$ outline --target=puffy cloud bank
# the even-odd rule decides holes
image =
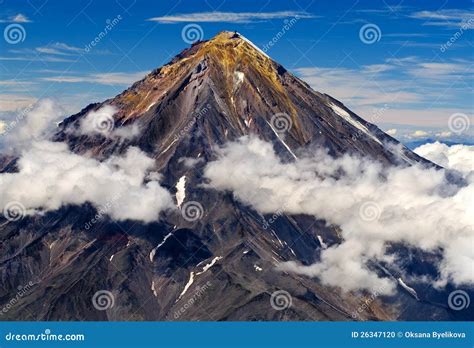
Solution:
[[[474,171],[474,146],[464,145],[453,145],[449,146],[439,142],[425,144],[415,149],[414,152],[423,157],[445,168],[456,170],[467,176]]]
[[[337,159],[319,151],[290,163],[282,163],[270,143],[251,137],[243,137],[238,142],[229,143],[217,151],[218,159],[205,167],[205,174],[210,186],[216,189],[232,191],[237,198],[262,213],[272,213],[280,211],[290,214],[309,214],[342,228],[343,243],[322,250],[320,262],[306,267],[290,261],[279,266],[282,269],[320,278],[323,283],[349,290],[365,289],[389,294],[396,284],[390,278],[381,278],[367,267],[367,261],[393,261],[397,256],[386,253],[389,243],[402,243],[428,251],[440,251],[444,255],[435,284],[442,287],[449,281],[457,285],[474,283],[474,259],[472,219],[474,215],[474,188],[472,180],[465,187],[458,187],[447,182],[443,170],[427,169],[420,166],[384,168],[380,163],[347,155]]]
[[[154,161],[136,147],[130,147],[123,156],[113,156],[101,162],[93,158],[72,153],[66,143],[52,142],[36,137],[25,147],[21,147],[21,154],[17,163],[19,172],[0,174],[0,208],[4,209],[14,202],[24,208],[26,215],[44,211],[52,211],[69,204],[78,205],[88,202],[99,208],[107,206],[107,214],[117,221],[129,219],[150,222],[158,219],[159,213],[165,209],[174,207],[171,194],[159,184],[158,175],[152,172]],[[46,128],[47,120],[56,114],[55,106],[49,101],[43,101],[37,105],[35,109],[27,115],[24,123],[25,129],[18,129],[10,138],[15,142],[14,135],[18,136],[17,141],[23,145],[28,138],[28,134],[37,135],[40,128]],[[36,129],[33,124],[39,125]]]
[[[106,105],[97,110],[89,112],[80,123],[79,133],[89,135],[99,134],[109,138],[119,138],[130,139],[140,135],[140,127],[135,123],[129,126],[115,127],[115,122],[113,116],[117,111],[117,109],[110,105]]]
[[[14,121],[6,127],[6,134],[5,134],[8,150],[19,150],[24,148],[28,148],[33,141],[47,138],[56,121],[57,121],[63,116],[63,111],[52,99],[45,99],[35,104],[34,108],[29,108],[19,112]]]

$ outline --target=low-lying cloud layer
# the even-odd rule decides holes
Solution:
[[[367,289],[391,293],[396,283],[387,278],[381,278],[367,267],[367,261],[394,261],[397,256],[387,254],[388,243],[402,243],[428,251],[442,251],[443,260],[439,267],[439,276],[435,281],[439,287],[450,281],[457,285],[474,283],[474,251],[471,246],[473,235],[472,225],[474,188],[473,182],[466,175],[469,185],[460,188],[447,182],[443,170],[427,169],[420,166],[384,168],[381,164],[370,160],[347,156],[335,159],[320,151],[290,163],[282,163],[269,143],[250,137],[243,137],[238,142],[230,143],[218,150],[218,159],[208,164],[204,172],[213,188],[232,191],[239,200],[252,206],[261,213],[272,213],[280,211],[290,214],[309,214],[341,227],[344,240],[341,244],[332,246],[322,251],[320,262],[309,266],[304,266],[291,262],[280,265],[282,269],[320,278],[323,283],[348,290]]]
[[[474,146],[462,145],[461,144],[449,146],[439,142],[425,144],[416,148],[414,152],[423,157],[445,168],[456,170],[463,173],[466,176],[474,172]]]
[[[49,101],[43,101],[38,104],[35,109],[28,114],[22,124],[25,128],[19,128],[9,136],[12,143],[16,142],[23,145],[30,135],[30,141],[27,147],[21,147],[21,154],[17,164],[19,172],[0,174],[0,208],[4,209],[14,201],[26,209],[20,213],[32,214],[44,211],[52,211],[66,205],[79,205],[89,202],[98,208],[108,206],[107,212],[114,220],[124,220],[129,219],[149,222],[157,220],[161,211],[174,207],[172,196],[167,190],[160,186],[156,173],[151,173],[155,162],[136,147],[130,147],[123,156],[113,156],[102,162],[95,159],[70,152],[67,144],[45,140],[40,137],[52,116],[57,114],[54,104]]]

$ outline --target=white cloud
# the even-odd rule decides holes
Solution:
[[[148,72],[142,71],[143,72],[125,73],[121,72],[111,73],[104,73],[94,74],[82,76],[55,76],[42,78],[42,80],[63,83],[90,83],[108,85],[129,85],[143,78]]]
[[[23,48],[9,49],[8,53],[17,55],[13,56],[0,56],[0,61],[18,61],[39,62],[43,63],[50,62],[77,62],[77,61],[84,50],[78,47],[73,46],[60,42],[54,42],[45,46],[37,47],[33,49],[29,48]]]
[[[459,113],[466,114],[470,120],[471,124],[474,124],[474,118],[470,109],[454,108],[433,108],[417,109],[405,107],[400,108],[387,108],[383,110],[378,120],[384,123],[389,123],[399,125],[407,125],[423,127],[438,127],[447,128],[449,118],[452,114]],[[355,107],[356,111],[364,118],[368,115],[373,114],[373,108],[359,107]]]
[[[181,157],[178,161],[178,163],[183,163],[184,166],[189,169],[195,167],[196,165],[204,162],[204,159],[199,157],[198,158],[188,157]]]
[[[452,132],[448,131],[442,131],[438,133],[436,133],[436,137],[445,138],[447,138],[452,136]]]
[[[32,21],[29,19],[24,15],[20,13],[18,14],[12,18],[12,22],[19,23],[27,23]]]
[[[416,124],[426,126],[446,126],[450,115],[461,112],[469,115],[473,113],[466,101],[470,98],[469,90],[464,86],[472,84],[474,70],[469,61],[461,60],[454,60],[439,62],[428,62],[413,56],[397,58],[388,58],[381,64],[364,65],[357,68],[335,67],[305,67],[295,69],[296,74],[308,83],[314,89],[328,94],[340,100],[361,116],[371,122],[379,124],[383,123],[402,124]],[[444,105],[457,105],[457,108],[448,108]]]
[[[407,72],[411,75],[416,78],[421,78],[429,80],[433,80],[439,82],[447,82],[452,83],[458,79],[470,77],[471,78],[474,71],[470,62],[443,63],[435,62],[419,62],[421,63],[408,67],[407,68]]]
[[[436,11],[420,11],[412,13],[410,17],[422,20],[424,20],[424,25],[436,26],[440,26],[457,28],[461,27],[465,23],[469,23],[471,20],[471,25],[466,26],[466,29],[473,29],[472,23],[474,16],[472,12],[468,10],[454,9],[441,9]]]
[[[281,267],[320,278],[323,283],[349,290],[365,289],[378,291],[382,288],[389,294],[396,284],[387,278],[380,278],[366,266],[366,261],[396,261],[396,255],[387,255],[386,248],[389,243],[402,243],[427,251],[436,252],[443,251],[443,262],[439,265],[440,277],[434,280],[439,287],[450,281],[457,285],[474,283],[474,249],[459,247],[471,243],[473,236],[471,217],[474,213],[474,204],[469,204],[474,194],[474,187],[472,179],[469,186],[457,187],[447,183],[444,171],[416,166],[405,168],[395,167],[387,168],[376,162],[348,156],[335,159],[320,150],[290,163],[281,163],[270,144],[254,138],[245,137],[234,143],[230,143],[217,151],[218,159],[205,167],[205,176],[215,189],[232,191],[237,199],[263,213],[282,211],[289,214],[306,214],[315,216],[340,227],[344,241],[339,245],[334,245],[322,251],[321,261],[308,267],[291,263]],[[375,216],[379,219],[368,221]]]
[[[19,112],[16,117],[7,127],[6,138],[8,146],[11,148],[21,149],[29,147],[34,140],[47,138],[48,131],[54,127],[56,121],[60,119],[63,114],[63,110],[58,107],[51,99],[43,99],[32,107],[31,106]]]
[[[33,83],[35,82],[20,80],[0,80],[0,86],[16,87],[17,86],[27,86],[35,84]]]
[[[37,98],[31,97],[30,95],[12,94],[0,94],[0,112],[9,112],[16,111],[19,109],[27,107],[33,104],[37,101]]]
[[[9,19],[0,20],[0,23],[28,23],[32,21],[25,15],[20,13],[16,15],[8,18]]]
[[[462,172],[466,177],[472,172],[474,172],[474,146],[462,145],[461,144],[449,146],[439,142],[425,144],[416,148],[414,152],[423,157],[443,167],[456,170]]]
[[[146,175],[152,168],[155,161],[137,148],[130,147],[122,157],[114,156],[103,162],[90,158],[71,153],[65,143],[56,143],[45,141],[35,141],[28,150],[24,150],[18,162],[19,173],[0,174],[0,207],[5,207],[9,202],[18,201],[26,208],[28,215],[43,211],[54,211],[65,205],[79,205],[89,202],[99,209],[105,206],[109,207],[107,213],[114,220],[137,220],[145,222],[151,222],[157,220],[161,211],[174,207],[173,199],[169,192],[161,186],[157,180],[145,181]]]
[[[246,23],[293,17],[306,18],[314,18],[316,17],[305,12],[297,11],[262,12],[221,12],[218,11],[214,12],[203,12],[183,14],[170,15],[159,17],[154,17],[147,20],[162,23],[202,22],[215,22],[238,23]]]
[[[109,138],[120,138],[129,139],[137,137],[140,133],[140,128],[137,123],[127,126],[115,127],[115,121],[113,116],[117,112],[116,108],[110,105],[105,105],[98,110],[89,112],[81,121],[79,131],[80,134],[100,134]]]
[[[413,132],[410,136],[415,137],[424,137],[429,136],[429,133],[425,131],[421,130],[417,130]]]
[[[317,91],[323,91],[341,100],[350,105],[359,107],[368,105],[375,106],[382,104],[409,103],[418,102],[422,100],[421,96],[415,93],[408,91],[403,91],[398,80],[391,78],[385,78],[378,77],[377,69],[373,68],[369,67],[362,67],[361,70],[345,68],[324,68],[320,67],[300,68],[296,69],[297,74]]]
[[[74,60],[52,56],[35,55],[31,55],[27,56],[13,56],[15,57],[0,56],[0,61],[19,61],[38,62],[43,62],[41,63],[48,62],[75,62]]]
[[[43,47],[37,47],[35,50],[38,52],[46,54],[59,55],[70,55],[79,54],[83,52],[84,51],[82,48],[76,47],[63,43],[60,42],[56,42]]]
[[[102,162],[89,157],[71,153],[66,143],[52,142],[40,138],[50,120],[61,113],[50,101],[43,101],[31,112],[27,114],[21,125],[24,129],[15,129],[15,134],[11,134],[21,144],[28,136],[31,140],[28,147],[21,147],[21,154],[18,161],[18,172],[0,174],[0,209],[4,209],[10,202],[18,201],[26,208],[27,215],[56,210],[65,205],[79,205],[89,202],[98,209],[107,207],[107,215],[116,220],[136,220],[149,222],[157,220],[161,211],[173,208],[174,204],[171,194],[160,185],[156,175],[151,175],[155,161],[137,148],[131,146],[123,156],[113,156]]]
[[[397,129],[392,128],[392,129],[387,130],[386,133],[391,136],[395,136],[397,133]]]

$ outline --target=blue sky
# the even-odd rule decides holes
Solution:
[[[473,42],[474,24],[473,5],[471,1],[277,1],[199,1],[88,0],[82,1],[35,0],[0,0],[0,27],[4,35],[0,40],[0,119],[7,123],[14,117],[15,112],[41,98],[52,97],[63,105],[66,114],[76,112],[91,102],[101,101],[117,94],[151,70],[164,64],[189,44],[183,34],[183,28],[191,23],[198,29],[197,36],[207,39],[224,30],[236,30],[251,40],[289,70],[309,83],[314,89],[334,96],[363,117],[402,140],[407,141],[430,137],[464,141],[472,137],[474,56]],[[460,133],[453,124],[453,114],[467,124]],[[105,35],[101,34],[108,22],[110,27]],[[273,47],[264,46],[274,39]],[[291,28],[283,29],[291,21]],[[89,46],[97,38],[97,45]]]

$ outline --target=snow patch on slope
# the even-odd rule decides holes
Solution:
[[[401,278],[396,279],[398,280],[399,285],[403,287],[407,292],[417,300],[419,300],[418,296],[415,290],[407,285]]]
[[[317,235],[318,240],[320,243],[322,248],[325,249],[327,248],[327,244],[325,243],[320,235]]]
[[[179,296],[177,301],[179,301],[182,297],[188,290],[191,285],[193,284],[195,277],[204,273],[210,269],[218,260],[222,259],[222,257],[220,256],[216,256],[210,263],[203,266],[202,271],[196,273],[192,272],[190,272],[190,276],[188,281],[183,290]]]
[[[188,281],[180,295],[179,294],[178,300],[180,300],[182,296],[186,293],[190,286],[193,284],[194,280],[194,272],[190,272],[190,276]]]
[[[245,75],[244,73],[239,71],[235,71],[234,74],[234,89],[236,89],[241,85],[244,80]]]
[[[177,191],[176,193],[177,207],[180,208],[180,207],[183,202],[185,198],[185,192],[186,176],[182,176],[178,181],[175,187],[176,187]]]
[[[149,255],[150,261],[153,262],[154,258],[155,255],[157,250],[165,243],[168,238],[172,236],[172,232],[171,232],[165,236],[161,243],[159,243],[156,247],[152,249]]]
[[[158,295],[157,291],[155,287],[155,282],[153,281],[152,280],[151,289],[155,297],[159,296]]]
[[[381,145],[382,145],[382,142],[369,131],[368,128],[361,123],[355,119],[346,111],[340,107],[331,102],[330,101],[329,105],[334,112],[348,122],[353,126],[361,131],[367,135],[372,139]]]
[[[291,149],[284,141],[280,136],[280,135],[268,121],[266,121],[267,123],[270,127],[279,140],[282,144],[290,153],[296,160],[297,158],[297,157],[293,152]]]
[[[219,257],[215,257],[210,263],[205,265],[202,270],[201,272],[196,273],[196,275],[199,275],[204,273],[214,265],[218,260],[222,259],[222,257],[218,256]]]
[[[239,36],[241,38],[254,48],[260,53],[266,57],[270,59],[272,59],[269,56],[253,43],[245,37],[239,33],[237,33]]]

